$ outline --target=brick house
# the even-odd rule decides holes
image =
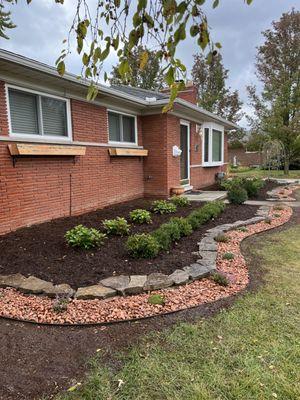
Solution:
[[[99,84],[99,93],[95,101],[89,103],[86,99],[88,82],[78,80],[75,75],[67,74],[62,78],[58,76],[55,68],[0,49],[0,234],[25,226],[65,216],[79,214],[115,203],[145,196],[168,197],[173,186],[184,185],[185,189],[200,188],[213,183],[217,172],[225,170],[227,155],[227,130],[238,128],[233,124],[196,106],[195,88],[189,85],[175,101],[173,111],[163,115],[162,108],[168,101],[168,94],[127,87],[110,87]]]

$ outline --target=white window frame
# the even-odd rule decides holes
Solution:
[[[137,115],[131,114],[126,113],[118,110],[111,109],[107,109],[107,117],[108,137],[108,143],[113,145],[120,144],[128,146],[137,146],[138,144],[138,132],[137,119]],[[112,141],[110,140],[109,131],[109,112],[113,113],[126,116],[133,117],[134,119],[135,138],[135,142],[116,141]],[[120,136],[123,137],[123,126],[122,119],[121,119],[120,127],[121,133],[120,131]]]
[[[16,138],[39,139],[46,142],[56,140],[54,141],[68,142],[72,142],[72,127],[71,110],[70,99],[50,94],[46,92],[42,92],[22,87],[9,84],[5,84],[6,93],[7,111],[8,115],[9,129],[9,136]],[[40,122],[41,134],[26,134],[18,132],[13,132],[12,127],[10,108],[9,97],[9,89],[15,89],[26,93],[30,93],[34,94],[38,96],[38,103]],[[43,135],[43,127],[41,103],[41,96],[45,97],[52,98],[66,102],[67,132],[67,136],[49,135]]]
[[[211,167],[224,165],[224,126],[213,123],[204,123],[202,127],[202,166],[205,167]],[[213,151],[212,146],[212,140],[213,130],[217,130],[217,131],[221,132],[221,161],[213,161],[212,158]],[[208,161],[205,161],[204,156],[205,158],[205,128],[209,128],[209,132],[208,157]]]

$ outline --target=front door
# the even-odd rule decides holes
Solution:
[[[188,185],[189,183],[189,125],[187,124],[181,124],[180,127],[180,148],[182,151],[180,161],[181,181],[181,185]]]

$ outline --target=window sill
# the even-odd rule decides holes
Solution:
[[[108,149],[109,153],[109,155],[113,157],[118,156],[128,156],[132,157],[133,156],[144,157],[148,156],[148,150],[135,148],[121,148],[113,147],[115,148],[110,148]]]
[[[139,147],[137,143],[136,142],[132,143],[134,142],[121,142],[113,141],[109,141],[108,144],[115,147],[119,147],[132,148],[137,148]]]
[[[11,156],[71,156],[80,156],[85,155],[86,148],[82,146],[73,146],[38,144],[13,143],[8,146]]]
[[[211,163],[203,163],[202,166],[204,168],[208,168],[222,166],[224,165],[224,162],[215,162]]]

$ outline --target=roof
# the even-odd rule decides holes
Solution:
[[[98,83],[97,87],[99,91],[99,95],[105,95],[134,104],[144,110],[150,109],[151,110],[158,107],[162,107],[170,102],[168,94],[164,93],[121,85],[117,86],[116,85],[110,86]],[[1,69],[1,62],[3,61],[14,64],[31,71],[45,74],[53,79],[59,79],[74,85],[85,87],[89,86],[91,82],[87,79],[79,78],[75,74],[65,73],[63,77],[60,77],[56,69],[56,68],[40,62],[6,50],[0,49],[0,71]],[[174,108],[177,107],[181,112],[186,113],[187,117],[190,116],[197,120],[212,121],[223,125],[227,129],[238,129],[239,126],[225,119],[181,98],[176,98],[174,102]]]
[[[156,91],[145,89],[134,87],[122,85],[111,85],[111,87],[115,90],[127,93],[142,99],[145,100],[153,98],[155,98],[158,100],[164,99],[168,99],[169,97],[167,94]]]

